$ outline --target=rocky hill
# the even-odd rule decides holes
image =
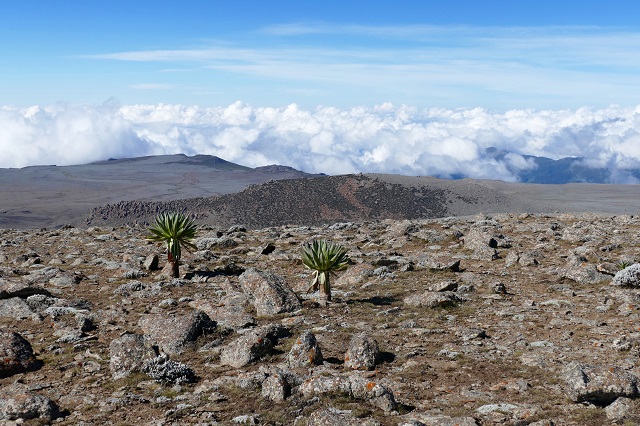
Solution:
[[[271,181],[257,185],[252,185],[238,193],[212,197],[204,197],[155,202],[145,201],[125,201],[94,208],[85,223],[89,225],[119,225],[135,223],[150,223],[158,212],[167,211],[189,212],[206,224],[226,227],[240,223],[252,229],[290,224],[295,225],[316,225],[344,221],[432,218],[476,214],[481,212],[528,211],[553,210],[544,203],[533,203],[516,194],[508,195],[501,191],[481,185],[470,180],[451,181],[427,177],[408,177],[393,175],[341,175]]]
[[[468,218],[397,220],[370,220],[314,226],[281,226],[251,229],[236,225],[230,228],[205,226],[195,242],[199,251],[185,254],[179,279],[169,279],[159,270],[165,259],[161,248],[144,240],[145,229],[137,227],[65,227],[54,230],[0,230],[0,421],[6,424],[119,425],[251,424],[258,425],[528,425],[532,426],[630,424],[640,423],[639,381],[640,319],[640,219],[633,216],[503,214]],[[313,238],[328,238],[346,246],[353,263],[333,281],[333,301],[322,307],[307,293],[308,273],[299,260],[301,244]],[[359,185],[373,185],[368,191],[383,191],[384,183],[367,178],[336,181],[345,188],[340,196],[368,207],[371,217],[389,215],[391,201],[375,210],[358,192]],[[430,201],[423,210],[446,214],[450,206]],[[329,200],[323,221],[331,218],[334,204]],[[309,204],[309,215],[318,214],[318,204]]]

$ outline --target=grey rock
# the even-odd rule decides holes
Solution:
[[[301,308],[301,304],[297,296],[286,283],[282,277],[267,271],[263,271],[253,268],[249,268],[239,276],[239,282],[243,292],[251,299],[256,309],[257,316],[267,316],[285,312],[292,312]]]
[[[26,386],[19,384],[13,384],[0,388],[0,420],[38,419],[45,421],[50,421],[60,417],[61,413],[57,404],[50,399],[42,395],[29,391]]]
[[[563,369],[563,378],[567,384],[567,395],[572,401],[579,402],[590,402],[596,404],[610,404],[617,398],[621,397],[634,398],[638,395],[638,378],[619,367],[604,367],[588,365],[576,362],[572,362]]]
[[[564,277],[572,280],[577,282],[581,284],[596,284],[608,281],[610,277],[597,271],[596,267],[593,265],[586,264],[588,265],[575,265],[569,266],[563,275]]]
[[[429,287],[429,290],[434,292],[455,291],[458,289],[458,282],[454,280],[446,280],[438,283],[434,284]]]
[[[507,403],[500,403],[496,404],[490,404],[484,405],[476,409],[477,412],[481,414],[488,414],[493,412],[498,411],[505,413],[511,413],[520,408],[516,405]]]
[[[301,367],[308,367],[322,364],[323,360],[321,349],[314,334],[309,331],[305,331],[294,343],[287,356],[286,362],[288,366],[292,368]]]
[[[402,417],[413,423],[405,423],[412,426],[478,426],[477,421],[471,417],[451,417],[439,414],[434,414],[415,412],[409,414]]]
[[[120,295],[127,297],[137,292],[140,292],[146,289],[146,287],[141,281],[133,280],[128,282],[121,285],[114,290],[114,293]]]
[[[306,426],[377,426],[381,424],[376,419],[364,419],[355,417],[350,410],[340,410],[333,408],[327,408],[315,411],[309,416],[306,422]]]
[[[147,256],[142,265],[143,269],[150,271],[157,270],[159,267],[159,256],[156,254],[152,254],[148,256]]]
[[[133,373],[141,370],[145,362],[155,357],[156,354],[147,343],[142,335],[128,333],[112,341],[109,346],[110,360],[110,368],[113,380],[121,379],[128,376]]]
[[[49,280],[49,284],[59,287],[73,287],[81,281],[82,277],[76,274],[60,272],[53,277]]]
[[[145,362],[141,370],[143,372],[153,379],[161,383],[170,384],[176,384],[191,383],[196,381],[196,376],[192,369],[186,365],[182,363],[170,360],[168,355],[164,354],[161,354],[156,357]]]
[[[615,286],[630,287],[640,287],[640,263],[636,263],[616,273],[611,284]]]
[[[261,255],[268,255],[272,253],[276,250],[276,245],[270,242],[260,248],[259,251]]]
[[[318,375],[310,377],[301,384],[299,388],[302,395],[306,398],[328,394],[342,393],[354,399],[362,400],[381,409],[386,412],[394,411],[398,406],[392,391],[385,386],[359,376],[358,373],[353,372],[345,375]]]
[[[25,298],[34,295],[40,295],[51,296],[51,294],[45,289],[38,285],[36,285],[20,280],[8,280],[0,279],[0,299],[5,299],[17,297]]]
[[[289,396],[291,391],[290,386],[283,374],[279,372],[275,372],[270,375],[263,381],[261,394],[263,398],[276,402],[282,402]]]
[[[445,291],[443,292],[427,292],[410,296],[404,299],[404,304],[411,307],[420,307],[437,308],[441,307],[443,308],[455,306],[464,300],[461,297],[455,293],[450,291]]]
[[[344,363],[345,367],[357,370],[373,370],[380,356],[379,346],[376,340],[363,332],[352,337],[349,343],[347,351],[344,358],[345,362]]]
[[[371,277],[373,276],[373,268],[369,265],[365,263],[359,263],[350,267],[346,271],[333,281],[331,285],[334,287],[352,287],[365,282]]]
[[[142,270],[135,268],[125,268],[127,269],[122,269],[120,272],[120,276],[121,278],[130,279],[136,279],[144,277],[146,277],[148,274]]]
[[[237,416],[231,419],[231,422],[234,423],[248,425],[257,425],[261,424],[261,420],[259,415],[251,414],[245,414],[247,415],[243,415]]]
[[[11,332],[0,332],[0,378],[8,377],[15,374],[36,370],[42,365],[35,357],[30,343],[19,334]]]
[[[29,318],[34,313],[24,299],[17,297],[12,297],[14,298],[0,300],[0,317],[3,317],[17,319],[22,319]]]
[[[219,238],[202,238],[196,239],[195,244],[198,250],[210,250],[216,248],[221,248],[226,249],[233,248],[238,246],[238,242],[231,238],[225,237]]]
[[[245,304],[248,302],[246,296],[238,294],[237,296],[228,296],[224,298],[218,303],[214,303],[204,300],[196,300],[189,302],[189,306],[204,312],[220,326],[236,330],[252,326],[256,324],[256,319],[245,310]]]
[[[615,276],[619,271],[619,270],[618,266],[610,262],[602,262],[604,263],[599,263],[596,267],[597,271],[604,274],[612,276]]]
[[[195,311],[185,315],[148,315],[141,318],[138,325],[143,329],[144,333],[153,343],[158,345],[163,351],[169,354],[179,354],[189,347],[193,346],[196,339],[202,335],[215,329],[216,323],[209,318],[203,311]]]
[[[238,368],[257,361],[263,357],[271,353],[272,348],[279,338],[288,335],[288,329],[283,326],[273,324],[262,327],[247,332],[221,349],[220,362],[223,364]]]
[[[499,257],[498,251],[496,249],[489,246],[480,246],[473,250],[473,252],[470,256],[471,259],[483,261],[492,261],[498,259]]]
[[[632,422],[637,425],[640,420],[640,405],[637,400],[624,397],[618,398],[612,403],[605,408],[605,412],[608,419],[614,422]]]
[[[427,269],[433,271],[447,271],[458,272],[460,269],[460,265],[461,261],[458,259],[453,259],[451,254],[435,254],[431,255],[424,255],[415,259],[414,263],[415,263],[418,269]]]
[[[26,302],[30,309],[34,312],[38,313],[42,313],[48,308],[60,302],[59,299],[42,294],[34,294],[26,298]]]

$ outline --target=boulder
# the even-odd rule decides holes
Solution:
[[[615,286],[630,287],[640,287],[640,263],[636,263],[616,273],[611,284]]]
[[[254,362],[269,354],[277,341],[281,337],[285,337],[289,332],[286,327],[274,324],[270,324],[247,332],[221,349],[220,362],[225,365],[239,368]]]
[[[0,299],[0,317],[10,318],[17,319],[25,319],[30,317],[34,312],[30,308],[26,301],[19,297],[14,297],[7,299]]]
[[[292,312],[301,308],[301,304],[297,296],[286,283],[282,277],[267,271],[263,271],[253,268],[249,268],[239,276],[239,282],[243,292],[250,298],[256,310],[257,316],[267,316],[285,312]]]
[[[357,370],[373,370],[380,356],[379,346],[376,340],[363,332],[352,337],[349,343],[347,351],[344,358],[345,362],[344,363],[345,367]]]
[[[306,426],[377,426],[381,424],[377,420],[368,418],[366,419],[355,417],[350,410],[340,410],[333,408],[327,408],[315,411],[309,416],[306,422]]]
[[[598,405],[608,405],[620,397],[635,398],[638,394],[638,378],[630,373],[618,367],[591,366],[577,362],[572,362],[563,369],[563,377],[567,385],[567,395],[573,402],[589,402]]]
[[[151,348],[147,341],[146,343],[143,335],[128,333],[111,341],[109,346],[110,360],[110,368],[113,380],[120,379],[126,377],[135,372],[140,371],[146,361],[155,357],[156,353]]]
[[[464,300],[455,293],[450,291],[436,292],[429,291],[419,294],[409,296],[404,299],[404,304],[411,307],[443,308],[455,306]]]
[[[302,395],[308,399],[317,396],[329,394],[343,394],[353,399],[362,400],[387,412],[394,411],[398,406],[392,391],[385,386],[362,377],[356,372],[340,375],[325,374],[323,371],[322,373],[309,378],[302,383],[299,388]]]
[[[8,377],[16,374],[36,370],[42,365],[35,357],[30,343],[19,334],[11,332],[0,332],[0,378]]]
[[[0,420],[18,420],[37,419],[43,421],[49,422],[61,416],[60,410],[56,403],[48,398],[28,390],[26,386],[16,383],[0,388]]]
[[[288,354],[286,362],[288,366],[292,368],[301,367],[308,367],[322,364],[323,360],[322,352],[314,334],[309,331],[305,331],[295,342]]]
[[[206,333],[213,330],[217,324],[212,320],[202,311],[195,311],[185,315],[166,315],[162,314],[146,315],[140,319],[139,325],[151,342],[158,345],[161,350],[169,354],[179,354],[189,347],[193,346],[197,338]]]

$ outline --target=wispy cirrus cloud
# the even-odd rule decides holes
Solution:
[[[310,24],[289,24],[263,28],[255,40],[227,40],[197,49],[148,50],[116,52],[87,56],[94,59],[171,64],[175,67],[195,67],[198,71],[241,76],[259,86],[261,80],[278,81],[280,86],[264,86],[265,94],[272,90],[274,94],[288,84],[309,93],[328,92],[343,93],[357,103],[369,103],[373,96],[380,101],[425,105],[431,100],[431,105],[455,106],[480,105],[502,109],[512,107],[575,107],[582,105],[634,104],[640,96],[637,76],[640,72],[640,57],[637,52],[640,41],[640,32],[598,27],[499,27],[377,26]]]

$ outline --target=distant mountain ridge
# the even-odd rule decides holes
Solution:
[[[485,150],[487,155],[503,164],[517,177],[519,182],[525,183],[548,184],[589,183],[595,183],[602,184],[615,182],[619,180],[620,176],[613,176],[611,170],[605,168],[591,167],[585,164],[585,158],[581,157],[567,157],[556,160],[549,158],[530,155],[519,155],[529,163],[533,162],[536,167],[526,168],[519,168],[515,166],[510,166],[507,156],[513,153],[495,148],[489,148]],[[640,170],[628,170],[627,180],[640,180]]]

